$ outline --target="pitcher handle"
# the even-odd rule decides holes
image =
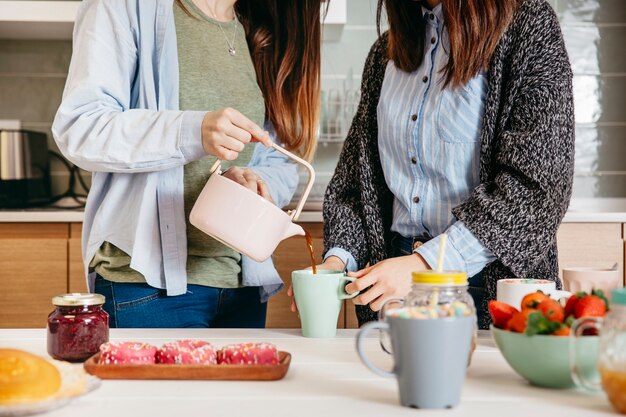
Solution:
[[[293,222],[297,221],[307,199],[310,193],[312,188],[315,181],[315,173],[314,169],[310,163],[294,154],[288,151],[279,145],[272,143],[271,146],[276,150],[280,152],[290,158],[294,160],[305,167],[308,172],[309,176],[307,183],[294,212],[290,214]]]
[[[387,333],[389,330],[389,325],[385,322],[378,321],[366,323],[359,331],[356,341],[356,346],[357,352],[361,360],[367,368],[368,368],[373,372],[383,377],[391,378],[395,377],[395,373],[380,368],[376,366],[367,358],[363,349],[363,346],[365,338],[370,332],[372,330],[378,329]]]
[[[571,330],[569,355],[570,369],[572,378],[576,385],[590,392],[594,392],[603,389],[600,383],[589,380],[583,373],[579,371],[578,356],[578,345],[577,341],[579,337],[586,337],[582,335],[585,330],[592,329],[600,330],[602,326],[602,319],[594,317],[584,317],[575,321],[572,325]]]
[[[382,306],[378,314],[378,317],[381,321],[386,319],[386,312],[390,304],[395,303],[400,303],[404,306],[404,299],[396,298],[392,298],[385,301]],[[390,340],[388,333],[381,330],[380,339],[380,345],[384,352],[391,355],[392,353],[391,345]]]

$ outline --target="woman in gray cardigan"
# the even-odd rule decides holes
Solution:
[[[477,304],[480,328],[488,327],[487,303],[496,296],[496,280],[507,277],[528,277],[555,280],[559,287],[556,232],[568,206],[571,194],[574,160],[574,119],[571,69],[557,18],[546,0],[421,0],[381,0],[379,4],[379,28],[381,7],[385,6],[391,30],[379,37],[369,53],[363,74],[362,97],[324,201],[325,251],[323,269],[348,269],[358,280],[345,289],[362,292],[355,300],[359,322],[373,320],[385,299],[406,295],[410,288],[410,272],[434,267],[440,236],[445,232],[449,237],[445,267],[466,270],[470,278],[470,291]]]

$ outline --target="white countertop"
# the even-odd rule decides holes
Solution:
[[[596,199],[573,199],[563,221],[565,223],[626,223],[626,198],[601,198]],[[28,223],[43,222],[82,222],[84,218],[83,210],[43,209],[28,209],[26,210],[0,210],[0,222],[24,222]],[[322,222],[321,203],[310,203],[310,210],[305,209],[300,215],[299,222]]]
[[[460,405],[454,409],[437,411],[404,408],[399,405],[396,381],[377,377],[361,364],[355,352],[355,330],[340,330],[335,339],[307,339],[300,337],[298,330],[192,329],[113,329],[110,334],[113,340],[145,341],[157,345],[173,339],[198,338],[209,340],[218,345],[248,341],[268,341],[293,354],[290,370],[284,380],[269,382],[167,381],[121,381],[105,380],[99,389],[46,416],[53,417],[145,416],[150,417],[192,416],[231,417],[254,416],[290,417],[373,416],[380,417],[399,416],[434,415],[479,417],[504,416],[511,417],[550,416],[587,417],[616,415],[603,394],[589,394],[576,390],[555,390],[535,388],[529,385],[512,371],[486,334],[481,334],[467,377]],[[0,347],[13,347],[45,355],[45,329],[31,330],[0,330]],[[366,342],[367,353],[376,364],[390,366],[391,360],[380,349],[377,339],[372,338]]]

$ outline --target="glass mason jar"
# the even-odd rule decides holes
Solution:
[[[413,281],[412,290],[404,300],[403,306],[414,313],[418,318],[434,318],[457,317],[472,315],[477,315],[473,299],[468,291],[468,280],[467,273],[458,271],[441,271],[429,270],[412,273]]]
[[[380,312],[379,318],[384,320],[386,315],[390,314],[409,319],[441,319],[472,316],[474,320],[474,332],[471,351],[475,349],[477,333],[476,310],[472,296],[468,291],[468,280],[467,273],[459,271],[444,271],[428,270],[412,273],[412,291],[403,299],[396,299],[388,300],[383,306]],[[390,342],[385,339],[380,342],[384,350],[390,352]]]
[[[105,301],[105,297],[99,294],[72,293],[53,297],[52,302],[56,309],[48,315],[47,338],[47,351],[55,359],[73,362],[80,362],[84,361],[98,352],[100,345],[107,342],[109,338],[109,315],[101,308]]]
[[[607,394],[611,402],[618,411],[622,413],[626,413],[626,288],[612,290],[611,305],[611,309],[607,314],[601,327],[600,336],[600,344],[598,364],[603,387]]]

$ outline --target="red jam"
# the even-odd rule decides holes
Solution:
[[[98,352],[100,345],[107,342],[109,338],[109,316],[102,308],[104,297],[97,294],[67,294],[52,298],[56,308],[48,317],[47,351],[55,359],[73,362],[80,362],[84,361]]]

